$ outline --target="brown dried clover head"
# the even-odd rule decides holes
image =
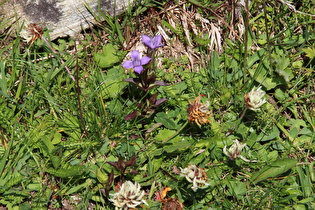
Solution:
[[[206,104],[201,103],[200,100],[200,96],[201,95],[197,96],[193,102],[194,103],[189,103],[189,106],[187,110],[188,114],[188,119],[190,123],[194,123],[195,122],[200,128],[201,126],[201,124],[205,124],[210,122],[209,118],[211,115],[211,111],[209,111],[209,102],[208,100]]]
[[[32,44],[36,39],[41,39],[44,32],[43,33],[43,29],[39,24],[35,23],[32,23],[24,25],[23,29],[21,30],[20,35],[28,44]]]

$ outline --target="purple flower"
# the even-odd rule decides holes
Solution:
[[[156,35],[158,36],[152,37],[152,38],[146,35],[142,35],[142,40],[144,44],[145,45],[151,49],[152,49],[152,50],[162,46],[164,46],[164,44],[161,44],[162,38],[162,36],[160,35]]]
[[[135,50],[131,52],[131,56],[132,60],[125,61],[122,66],[125,68],[129,69],[130,68],[134,68],[134,71],[139,74],[143,71],[143,65],[144,65],[150,62],[151,58],[147,56],[145,56],[141,58],[140,53],[136,50]]]

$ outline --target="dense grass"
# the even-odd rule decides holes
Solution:
[[[217,1],[157,2],[147,0],[131,8],[119,17],[110,17],[99,13],[97,18],[104,19],[98,26],[84,33],[84,40],[60,39],[50,42],[53,49],[41,38],[28,45],[18,36],[14,38],[1,34],[0,59],[0,135],[2,145],[0,149],[0,206],[9,209],[115,209],[113,203],[109,201],[122,183],[128,180],[140,183],[147,205],[143,204],[137,208],[155,209],[315,209],[314,187],[315,93],[314,63],[315,59],[314,2],[302,0],[295,4],[296,12],[285,1],[253,1],[242,6],[231,1]],[[141,34],[152,35],[163,32],[163,46],[157,49],[155,59],[146,67],[150,74],[155,74],[158,85],[148,90],[142,90],[129,79],[138,77],[132,70],[122,68],[123,61],[130,59],[129,52],[141,48]],[[209,121],[199,126],[195,122],[189,123],[187,109],[198,95],[202,104],[209,102]],[[194,192],[191,185],[180,171],[190,165],[195,165],[205,172],[208,184]],[[243,96],[257,86],[262,86],[266,101],[258,111],[249,110]],[[229,149],[236,139],[245,145],[239,156],[232,160],[223,152],[224,148]],[[168,187],[172,189],[162,199],[159,194]],[[50,35],[46,31],[43,36],[47,40]],[[71,71],[72,79],[66,68]]]

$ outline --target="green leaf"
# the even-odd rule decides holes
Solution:
[[[168,114],[161,112],[159,113],[157,113],[154,119],[157,123],[161,123],[167,128],[173,130],[177,130],[182,126],[178,124],[177,123],[174,119],[171,118],[174,117],[170,115],[173,113],[168,113]]]
[[[108,175],[107,174],[102,172],[100,168],[97,168],[96,172],[96,176],[99,182],[103,184],[107,182],[106,181],[108,180]]]
[[[61,162],[61,157],[57,156],[53,156],[53,154],[50,158],[54,168],[58,168],[60,166]]]
[[[162,131],[161,129],[157,135],[156,135],[155,139],[158,141],[163,141],[167,139],[173,135],[176,131],[172,130],[164,129]]]
[[[76,166],[71,166],[67,168],[61,168],[56,170],[56,169],[51,168],[47,168],[46,171],[47,172],[57,177],[65,178],[69,178],[70,177],[82,175],[85,170],[85,167],[80,165],[74,165]]]
[[[251,180],[253,184],[257,184],[257,183],[266,179],[269,178],[275,177],[287,171],[296,165],[297,161],[297,160],[286,158],[284,159],[280,159],[275,161],[269,165],[268,165],[264,167],[260,170],[252,175]]]
[[[93,56],[94,59],[97,64],[101,67],[105,68],[109,68],[113,66],[122,60],[126,53],[118,50],[118,47],[111,44],[108,44],[103,47],[103,52],[101,53],[95,53]]]
[[[108,69],[106,77],[102,84],[102,95],[103,99],[114,98],[118,97],[119,93],[128,85],[128,83],[123,81],[126,77],[124,70],[121,68],[116,68]]]
[[[315,49],[313,48],[308,47],[308,48],[301,49],[305,52],[305,53],[307,57],[309,57],[311,59],[315,58]]]
[[[191,146],[191,142],[190,144],[187,140],[182,140],[184,141],[177,142],[169,146],[165,145],[167,146],[164,146],[164,150],[168,153],[172,153],[172,152],[176,151],[180,152],[178,151],[184,150],[190,147]],[[173,138],[176,139],[176,138],[177,137]]]
[[[77,185],[71,188],[64,194],[69,195],[70,195],[77,192],[78,191],[82,188],[87,188],[91,182],[91,180],[89,179],[85,179],[87,180],[83,183],[79,185]]]
[[[278,129],[275,125],[271,131],[267,133],[267,135],[264,133],[260,133],[257,138],[258,141],[268,141],[276,138],[280,133],[279,129]]]
[[[291,69],[288,68],[288,67],[290,63],[290,59],[283,55],[281,56],[277,55],[273,55],[273,57],[275,65],[275,70],[278,74],[284,78],[286,82],[289,82],[294,76]]]
[[[19,205],[19,210],[31,210],[32,209],[29,203],[25,202],[25,203]]]

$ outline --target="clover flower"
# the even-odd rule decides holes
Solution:
[[[262,89],[261,91],[261,86],[257,87],[259,88],[254,87],[250,92],[245,94],[244,96],[245,106],[254,111],[258,111],[263,104],[266,103],[266,99],[264,97],[265,93]]]
[[[234,144],[227,150],[227,149],[226,145],[223,149],[223,153],[227,156],[232,160],[236,160],[237,158],[241,158],[243,160],[247,162],[249,162],[251,161],[245,158],[241,155],[242,151],[242,150],[246,145],[246,143],[243,144],[238,141],[239,140],[233,140]]]
[[[200,103],[200,96],[197,96],[194,101],[193,103],[189,103],[189,106],[187,110],[188,114],[188,119],[190,123],[191,123],[195,122],[200,128],[201,124],[205,124],[210,122],[209,118],[211,113],[212,112],[208,110],[209,104],[208,100],[206,104]]]
[[[131,52],[131,56],[130,54],[132,60],[125,61],[122,66],[125,68],[129,69],[130,68],[134,68],[134,71],[140,75],[143,70],[144,69],[143,66],[144,65],[150,62],[151,58],[147,56],[145,56],[141,58],[140,52],[136,50],[135,50]]]
[[[188,182],[193,183],[193,186],[191,187],[195,192],[199,188],[205,187],[209,185],[211,185],[206,182],[207,180],[207,176],[203,168],[200,168],[195,165],[189,165],[189,166],[181,170],[180,176],[181,176],[185,177]]]
[[[29,44],[33,43],[36,39],[41,38],[42,38],[43,30],[41,26],[35,23],[31,23],[31,24],[24,25],[23,29],[21,30],[20,35],[24,40],[26,42]]]
[[[144,44],[145,45],[151,49],[152,50],[153,50],[160,47],[164,46],[164,44],[161,44],[162,38],[161,34],[154,37],[150,37],[146,35],[142,35],[142,40]]]
[[[113,202],[116,208],[114,209],[121,209],[126,210],[129,208],[134,208],[139,205],[143,203],[147,205],[148,205],[144,199],[143,201],[143,197],[145,193],[145,192],[140,190],[140,184],[136,182],[134,184],[130,181],[124,182],[121,186],[120,190],[114,194],[112,199],[108,199],[112,202]]]

